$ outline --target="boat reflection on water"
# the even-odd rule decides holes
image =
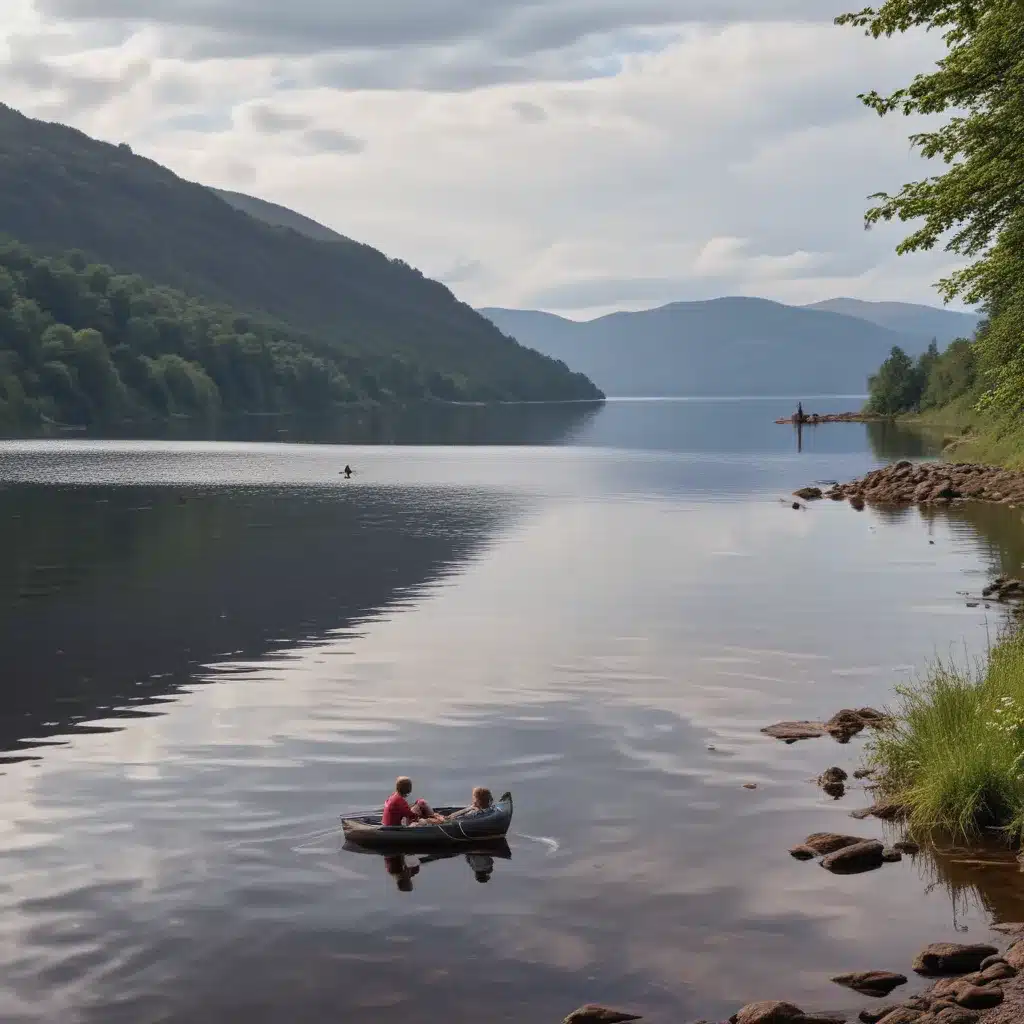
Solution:
[[[413,878],[420,873],[422,866],[435,862],[464,858],[478,883],[487,883],[494,871],[495,860],[511,860],[511,850],[506,840],[501,839],[490,842],[473,844],[472,849],[456,849],[418,853],[414,850],[406,850],[401,853],[388,853],[363,847],[348,841],[341,848],[347,852],[380,857],[384,862],[387,874],[393,878],[399,891],[408,892],[413,890]]]

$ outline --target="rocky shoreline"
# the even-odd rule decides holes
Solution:
[[[882,970],[853,972],[831,978],[834,983],[875,1001],[856,1013],[806,1011],[780,999],[747,1004],[724,1022],[698,1021],[694,1024],[1024,1024],[1024,922],[992,926],[1010,939],[1003,951],[990,944],[935,943],[924,948],[913,961],[912,973],[931,982],[929,987],[901,1001],[888,1000],[892,992],[909,983],[908,975]],[[821,499],[846,500],[860,510],[868,503],[883,505],[944,505],[972,501],[1024,506],[1024,473],[989,466],[902,462],[872,472],[847,484],[835,484],[827,491],[812,486],[793,493],[808,502]],[[816,832],[788,851],[795,860],[816,861],[837,875],[873,871],[920,852],[920,846],[905,836],[887,846],[877,838]],[[786,721],[767,726],[761,732],[788,744],[827,736],[842,744],[866,729],[887,729],[894,720],[872,707],[840,711],[826,721]],[[636,1014],[591,1004],[571,1013],[562,1024],[612,1024],[643,1019]],[[1006,603],[1024,602],[1024,580],[1000,576],[984,589],[982,597]],[[891,823],[907,820],[909,808],[884,800],[850,813],[856,819],[874,818]],[[840,767],[826,769],[815,781],[829,795],[839,799],[845,795],[848,776]],[[821,422],[853,421],[861,414],[842,414]],[[873,770],[868,767],[854,772],[855,779],[872,778]]]
[[[1024,1024],[1024,923],[993,926],[993,930],[1010,937],[1003,952],[991,944],[932,943],[920,951],[906,974],[877,969],[852,972],[831,978],[834,983],[873,1001],[856,1013],[807,1011],[787,1001],[772,1000],[749,1003],[723,1022],[698,1021],[694,1024]],[[817,860],[820,866],[836,874],[853,874],[875,870],[919,853],[921,846],[905,837],[887,846],[877,838],[816,832],[788,851],[795,860]],[[893,719],[874,708],[844,709],[827,721],[780,722],[762,729],[762,733],[789,743],[828,736],[843,744],[865,729],[888,729]],[[612,1024],[643,1019],[634,1013],[588,1003],[565,1018],[562,1024]],[[907,807],[882,800],[850,814],[860,820],[871,817],[890,823],[906,819]],[[847,772],[832,766],[814,781],[826,792],[838,798],[844,795]],[[890,998],[894,991],[909,983],[912,974],[930,982],[929,987],[902,1000]],[[857,779],[871,778],[871,768],[854,772]]]
[[[777,425],[815,425],[833,423],[853,423],[878,422],[886,419],[886,417],[860,412],[845,412],[836,414],[805,414],[801,417],[796,414],[792,416],[774,420]]]
[[[863,477],[844,484],[836,484],[826,491],[819,487],[808,487],[795,492],[795,496],[810,501],[826,498],[836,501],[848,500],[853,506],[862,508],[865,503],[890,506],[927,505],[939,506],[968,501],[978,501],[1011,505],[1024,504],[1024,472],[977,464],[919,463],[901,461],[871,472]]]
[[[815,1013],[778,999],[747,1004],[722,1024],[1022,1024],[1024,1018],[1024,929],[1024,923],[995,926],[1011,939],[1003,951],[989,944],[934,943],[922,949],[912,963],[912,973],[933,983],[926,989],[901,1001],[884,1002],[893,991],[909,983],[908,975],[882,970],[855,972],[832,978],[834,983],[875,1001],[854,1016],[840,1012]],[[564,1018],[563,1024],[616,1024],[643,1019],[634,1014],[589,1003]],[[695,1024],[716,1024],[707,1020]]]

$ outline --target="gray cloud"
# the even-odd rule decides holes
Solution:
[[[163,71],[154,77],[151,84],[151,96],[156,103],[174,106],[186,105],[199,102],[204,99],[204,89],[196,78],[180,73],[168,71]]]
[[[709,295],[731,293],[763,293],[767,284],[794,280],[805,281],[855,276],[865,272],[877,262],[877,256],[859,252],[842,251],[835,253],[815,253],[811,265],[777,266],[767,278],[757,276],[758,261],[772,258],[754,255],[727,273],[715,274],[620,277],[616,276],[597,276],[581,280],[561,282],[537,289],[528,297],[530,306],[549,309],[582,309],[632,304],[643,302],[661,303],[705,298]]]
[[[590,34],[624,28],[678,24],[690,21],[715,22],[793,20],[823,21],[837,12],[824,8],[820,0],[653,0],[546,0],[434,0],[378,0],[373,5],[343,0],[293,0],[285,5],[276,0],[148,0],[143,13],[137,0],[36,0],[37,9],[48,17],[94,21],[111,20],[194,28],[237,38],[240,34],[267,47],[266,52],[290,52],[297,46],[314,52],[330,48],[388,47],[449,42],[483,36],[504,37],[520,52],[566,44]]]
[[[547,113],[542,106],[528,101],[517,101],[512,104],[512,109],[522,121],[529,123],[540,123],[546,121],[548,117]]]
[[[481,261],[475,260],[461,260],[448,269],[437,275],[439,280],[449,285],[460,284],[477,279],[486,271]]]
[[[152,64],[146,60],[136,60],[124,66],[119,73],[112,75],[93,75],[54,64],[20,50],[0,66],[0,81],[23,86],[39,91],[52,91],[62,95],[57,107],[62,111],[72,115],[96,109],[103,106],[116,97],[130,92],[141,82],[149,78],[152,72]]]
[[[262,134],[274,135],[289,131],[297,131],[308,127],[310,123],[309,117],[305,115],[284,111],[265,103],[249,106],[247,113],[248,121],[256,131]]]
[[[213,0],[149,0],[144,6],[136,0],[36,0],[36,8],[46,17],[90,23],[152,24],[167,29],[164,44],[168,52],[194,59],[264,55],[333,55],[331,66],[322,69],[323,83],[345,88],[403,88],[451,91],[537,79],[578,80],[615,71],[615,55],[659,46],[644,36],[689,22],[724,23],[737,21],[826,20],[835,12],[823,10],[821,0],[632,0],[433,0],[379,0],[371,5],[352,0]],[[612,58],[609,67],[594,58]]]
[[[367,144],[364,140],[338,130],[326,128],[310,128],[303,133],[303,140],[308,147],[314,151],[341,154],[358,154],[365,150]]]

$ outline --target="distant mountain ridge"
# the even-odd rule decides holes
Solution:
[[[797,307],[759,298],[729,297],[695,302],[680,302],[637,312],[617,312],[582,323],[541,311],[489,308],[479,310],[510,336],[583,372],[610,396],[866,394],[867,381],[896,344],[913,356],[925,350],[932,338],[946,339],[964,334],[963,326],[977,324],[969,315],[926,307],[915,331],[910,304],[884,304],[881,311],[868,302],[869,312],[903,323],[910,329],[898,331],[867,318],[825,308]]]
[[[800,307],[838,313],[863,319],[897,332],[919,337],[923,336],[934,337],[942,347],[958,337],[971,337],[981,319],[979,314],[952,310],[919,304],[887,301],[869,301],[841,297],[826,300]]]

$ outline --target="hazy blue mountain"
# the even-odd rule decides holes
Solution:
[[[348,242],[352,240],[306,216],[278,204],[241,193],[221,189],[211,188],[213,192],[234,208],[273,226],[289,228],[318,241]]]
[[[978,314],[903,302],[875,302],[839,297],[808,305],[803,308],[827,311],[858,317],[903,334],[919,337],[934,338],[943,346],[960,337],[972,337],[981,318]]]
[[[925,349],[932,335],[905,335],[864,319],[828,311],[786,305],[759,298],[729,297],[705,301],[675,303],[640,312],[617,312],[584,323],[537,311],[491,308],[479,310],[504,332],[584,373],[610,396],[866,394],[867,380],[897,344],[914,356]]]

